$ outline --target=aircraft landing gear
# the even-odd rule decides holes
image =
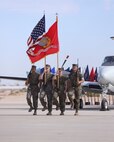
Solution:
[[[101,109],[99,110],[104,111],[110,110],[109,109],[108,102],[106,98],[107,98],[107,94],[106,96],[107,92],[107,87],[105,86],[103,91],[101,95]]]
[[[101,109],[99,110],[104,111],[110,110],[109,109],[108,104],[108,100],[107,102],[106,98],[103,98],[101,104]]]

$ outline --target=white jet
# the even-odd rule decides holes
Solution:
[[[106,56],[103,61],[103,62],[99,68],[98,77],[98,82],[84,82],[82,85],[83,90],[87,92],[90,92],[101,93],[102,97],[101,104],[101,110],[107,110],[108,108],[108,101],[106,99],[106,95],[109,94],[113,94],[114,96],[114,56]]]

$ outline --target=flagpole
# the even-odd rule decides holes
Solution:
[[[44,84],[46,84],[46,71],[45,73],[46,67],[46,55],[44,58]],[[45,9],[44,11],[44,16],[45,14]],[[45,25],[45,30],[46,28],[46,23]],[[45,31],[45,33],[46,33],[46,32]]]
[[[59,53],[57,51],[57,70],[58,72],[59,64]],[[56,13],[56,17],[57,25],[58,27],[58,13]],[[59,89],[59,74],[58,77],[57,82],[57,86]]]
[[[44,84],[46,84],[46,71],[45,73],[46,67],[46,55],[44,58]]]

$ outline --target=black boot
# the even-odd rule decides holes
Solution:
[[[60,115],[64,115],[64,112],[61,112]]]
[[[80,115],[78,114],[78,110],[76,110],[74,115],[78,115],[76,116]]]
[[[28,111],[29,112],[31,112],[34,108],[31,106]]]
[[[35,109],[33,115],[37,115],[37,111]]]
[[[50,112],[48,112],[47,115],[52,115],[52,113]]]
[[[46,106],[42,108],[42,111],[44,111],[48,108]]]

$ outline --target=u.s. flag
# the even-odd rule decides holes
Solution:
[[[30,46],[26,52],[28,55],[32,63],[34,63],[39,60],[47,56],[48,55],[53,54],[59,52],[59,47],[58,32],[58,22],[56,22],[58,21],[54,22],[52,26],[49,28],[48,32],[41,36],[43,37],[39,38],[38,37],[38,41],[37,39],[36,42],[31,46]]]
[[[32,32],[27,41],[27,44],[29,47],[33,45],[38,39],[45,31],[45,14],[42,18],[37,24],[34,28]]]

